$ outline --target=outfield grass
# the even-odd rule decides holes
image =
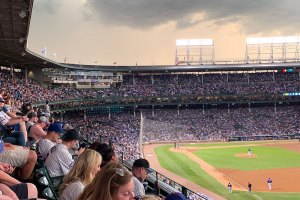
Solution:
[[[263,144],[270,143],[274,144],[279,143],[285,142],[286,141],[282,140],[268,140],[264,141],[245,141],[229,142],[225,142],[207,143],[197,143],[183,144],[183,146],[192,147],[208,147],[225,146],[233,146],[250,145]],[[288,140],[287,142],[297,141],[296,142],[299,140]]]
[[[234,155],[236,154],[243,153],[247,153],[248,147],[240,147],[226,148],[226,150],[218,148],[219,149],[203,149],[193,153],[208,163],[216,168],[225,168],[241,170],[262,170],[278,168],[283,168],[300,167],[300,158],[299,153],[288,150],[283,148],[268,146],[252,146],[251,150],[257,157],[250,159],[240,158]]]
[[[194,153],[199,156],[199,157],[217,168],[229,168],[243,170],[249,170],[264,169],[293,167],[300,166],[299,154],[278,147],[262,146],[251,147],[252,152],[258,156],[253,165],[250,163],[246,163],[251,159],[237,159],[234,154],[243,152],[247,153],[247,147],[242,147],[226,148],[226,152],[224,149],[204,149]],[[230,200],[244,200],[257,199],[247,193],[248,192],[235,191],[231,194],[228,194],[227,188],[221,184],[199,167],[199,165],[185,155],[180,153],[175,153],[168,150],[174,145],[165,145],[155,149],[155,152],[162,167],[205,188]],[[266,193],[260,192],[255,194],[265,200],[294,200],[299,199],[300,193]],[[244,142],[242,143],[228,143],[206,144],[198,144],[184,145],[187,146],[201,147],[206,146],[228,146],[249,144]],[[252,144],[263,143],[261,142],[250,142]],[[235,160],[232,160],[234,156]],[[216,158],[218,159],[211,159]]]

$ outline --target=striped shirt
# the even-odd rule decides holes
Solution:
[[[38,146],[38,150],[37,148],[38,155],[41,160],[46,160],[47,157],[50,152],[51,148],[56,145],[56,143],[51,141],[48,139],[41,139],[40,141],[39,139]]]
[[[144,195],[145,195],[145,189],[142,183],[134,176],[133,175],[134,189],[134,193],[136,197],[140,197]]]
[[[51,148],[51,152],[48,156],[45,162],[45,165],[47,168],[51,177],[62,176],[66,175],[70,170],[72,167],[74,163],[74,161],[71,154],[69,152],[67,148],[64,144],[60,143]]]

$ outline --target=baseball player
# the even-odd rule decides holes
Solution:
[[[252,156],[252,153],[250,148],[248,148],[248,156]]]
[[[249,181],[248,183],[248,192],[251,196],[252,194],[252,185]]]
[[[272,182],[271,178],[268,178],[267,182],[269,190],[272,190]]]
[[[232,186],[230,182],[229,182],[227,186],[228,188],[229,193],[232,193]]]

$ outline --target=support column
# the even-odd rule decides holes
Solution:
[[[110,120],[111,118],[111,112],[110,107],[108,107],[109,111],[108,115],[109,114],[108,116]]]
[[[10,64],[10,73],[12,77],[13,75],[13,64]]]
[[[26,65],[25,72],[25,83],[29,82],[28,81],[28,70]]]
[[[247,71],[247,79],[249,85],[250,82],[249,71]]]
[[[60,121],[63,122],[63,115],[61,111],[60,114]]]
[[[154,85],[154,80],[152,72],[151,75],[151,84]]]
[[[131,84],[135,85],[135,78],[134,73],[132,74],[133,78],[133,83]]]
[[[152,105],[152,117],[156,116],[155,115],[154,110],[154,105]]]

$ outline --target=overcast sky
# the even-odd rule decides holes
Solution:
[[[175,43],[176,39],[210,38],[214,40],[216,60],[244,59],[245,49],[245,41],[247,37],[296,36],[300,36],[300,14],[299,10],[300,0],[34,0],[34,4],[28,41],[28,48],[41,55],[43,47],[47,46],[47,57],[63,62],[66,57],[67,62],[93,64],[97,61],[97,64],[106,64],[111,65],[116,62],[120,65],[132,65],[175,64]]]

